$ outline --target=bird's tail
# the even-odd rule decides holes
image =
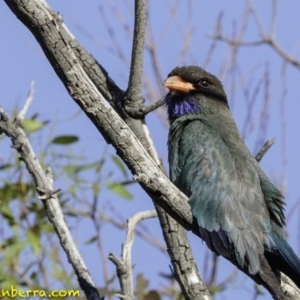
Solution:
[[[265,253],[271,267],[280,271],[287,275],[298,287],[300,290],[300,261],[296,254],[286,240],[280,238],[277,234],[273,232],[272,238],[275,243],[277,250],[274,254],[274,252]]]
[[[270,266],[268,261],[264,255],[263,255],[259,257],[260,261],[260,268],[258,274],[256,274],[254,279],[260,284],[261,284],[270,292],[274,299],[281,300],[287,299],[286,298],[280,284],[279,274],[275,274],[279,272],[274,272]]]

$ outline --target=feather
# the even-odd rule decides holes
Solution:
[[[273,295],[277,294],[284,298],[280,285],[279,271],[283,272],[293,280],[300,289],[300,261],[288,243],[283,228],[285,224],[284,207],[284,197],[262,170],[242,140],[228,107],[227,98],[220,80],[197,66],[187,67],[175,68],[169,75],[170,80],[165,80],[165,86],[170,87],[171,91],[166,98],[166,103],[171,124],[168,141],[170,176],[175,185],[188,196],[192,212],[199,226],[199,231],[202,238],[211,250],[229,260],[258,283],[264,285]]]

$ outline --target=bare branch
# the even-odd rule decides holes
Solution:
[[[153,246],[153,247],[159,251],[164,254],[168,254],[166,252],[166,248],[165,244],[164,244],[154,237],[153,234],[148,232],[149,229],[145,228],[139,229],[137,227],[136,231],[136,235],[138,236],[146,242]],[[100,216],[96,216],[99,218],[104,221],[109,223],[119,229],[126,229],[127,225],[127,223],[121,220],[117,220],[107,215],[102,212],[101,212]],[[73,212],[73,208],[71,213],[80,215],[80,212],[76,210],[76,211]]]
[[[257,12],[254,7],[253,2],[252,0],[247,0],[247,1],[249,8],[250,13],[252,14],[259,30],[259,32],[263,40],[267,36],[264,30],[264,28],[257,13]],[[274,20],[273,21],[274,23]]]
[[[106,140],[114,146],[135,177],[151,198],[166,209],[181,223],[198,235],[198,227],[194,222],[187,199],[168,179],[160,170],[160,161],[152,144],[147,128],[142,120],[137,120],[129,118],[124,118],[135,134],[133,136],[132,132],[107,103],[103,97],[95,87],[82,68],[79,58],[75,56],[70,45],[72,39],[58,16],[41,2],[36,0],[17,0],[13,2],[5,1],[18,17],[32,32],[40,44],[53,67],[74,100],[80,106],[102,134]],[[181,286],[185,286],[184,293],[188,299],[203,299],[204,284],[196,271],[197,270],[185,231],[179,225],[176,233],[169,234],[169,226],[173,227],[177,223],[163,211],[162,207],[156,206],[160,213],[160,222],[164,224],[164,235],[171,253],[173,253],[173,261],[177,261],[179,268],[173,268],[179,272],[179,278],[186,278],[181,282]],[[186,262],[186,257],[190,258],[184,267],[180,266],[182,262]],[[206,289],[204,294],[207,300],[209,294]],[[176,251],[176,246],[183,250]],[[177,243],[178,238],[183,242]]]
[[[152,142],[148,129],[145,125],[145,113],[139,113],[145,109],[142,104],[144,103],[141,92],[142,88],[141,82],[142,74],[142,65],[144,38],[146,19],[146,8],[144,0],[136,0],[135,5],[135,23],[133,49],[131,67],[131,76],[134,69],[135,75],[130,77],[129,86],[125,96],[122,101],[123,112],[124,120],[135,134],[146,150],[154,160],[159,168],[164,171]],[[186,299],[202,299],[202,295],[208,296],[209,294],[199,275],[190,247],[188,239],[185,230],[172,219],[162,208],[160,208],[152,197],[156,209],[163,232],[164,238],[167,244],[176,275]],[[154,46],[150,52],[156,74],[160,75]],[[157,80],[162,76],[156,76]],[[138,44],[136,39],[140,39]],[[177,240],[181,240],[180,244]],[[159,86],[161,86],[162,79]]]
[[[271,19],[270,34],[271,36],[275,36],[276,25],[278,9],[278,4],[277,0],[273,0],[272,3],[273,1],[272,8],[272,13],[271,15],[272,19]]]
[[[296,58],[290,55],[284,51],[278,43],[275,38],[275,31],[274,33],[276,23],[277,7],[277,1],[273,1],[273,13],[271,21],[270,30],[271,30],[269,34],[266,33],[257,12],[254,7],[252,0],[248,0],[249,10],[253,17],[257,26],[260,35],[260,39],[255,41],[243,41],[239,38],[229,38],[224,35],[221,30],[220,25],[216,31],[215,35],[211,36],[210,37],[216,40],[222,41],[226,43],[231,46],[238,47],[244,47],[264,45],[269,45],[283,60],[299,69],[300,69],[300,61]]]
[[[269,115],[269,107],[271,102],[270,91],[270,80],[269,63],[267,62],[266,64],[264,76],[263,77],[264,85],[263,83],[264,89],[263,106],[260,113],[257,137],[255,143],[255,147],[258,151],[259,148],[263,143],[266,139],[266,137],[269,121],[270,116]]]
[[[154,209],[150,211],[146,211],[138,213],[132,217],[128,220],[127,234],[125,242],[123,246],[123,254],[122,256],[124,260],[125,260],[127,264],[131,264],[131,251],[132,245],[134,238],[134,234],[135,228],[137,224],[138,223],[146,219],[154,218],[157,217],[157,213]]]
[[[166,213],[159,215],[160,223],[163,230],[164,237],[167,244],[167,248],[170,256],[173,268],[172,270],[176,279],[180,285],[183,295],[186,300],[207,300],[211,299],[210,293],[206,287],[199,274],[197,266],[195,263],[189,242],[183,229],[180,224],[176,222],[170,217]]]
[[[12,142],[12,147],[16,149],[20,155],[35,183],[39,196],[39,198],[44,200],[43,202],[49,220],[53,225],[58,236],[62,247],[66,253],[69,261],[71,264],[77,276],[80,286],[89,300],[100,300],[101,298],[78,250],[73,240],[64,218],[57,196],[56,197],[57,191],[54,191],[52,185],[52,179],[48,169],[46,176],[43,171],[28,140],[19,120],[10,123],[2,108],[0,110],[0,134],[3,133],[10,137]],[[21,117],[23,118],[31,100],[27,100],[25,106],[22,111]]]
[[[65,40],[61,33],[60,21],[52,14],[45,12],[41,2],[32,0],[35,4],[34,8],[38,13],[33,14],[29,4],[29,0],[19,0],[13,1],[5,0],[17,15],[32,31],[42,46],[47,56],[53,67],[62,80],[71,95],[76,102],[85,112],[105,138],[110,143],[117,149],[118,153],[130,169],[135,178],[152,198],[157,203],[162,206],[182,224],[188,229],[192,229],[195,234],[199,234],[197,226],[194,223],[186,197],[175,188],[161,171],[157,165],[153,160],[153,156],[149,154],[142,146],[140,142],[132,132],[108,104],[92,83],[78,62],[75,55],[68,46],[68,40]],[[23,6],[19,7],[17,3],[21,1]],[[194,275],[193,280],[199,280]],[[57,45],[62,46],[57,50]],[[59,51],[59,56],[55,51]]]
[[[255,158],[259,163],[263,157],[273,144],[274,144],[275,140],[276,139],[270,139],[269,141],[268,139],[262,147],[260,151],[256,154]]]
[[[143,220],[151,218],[157,217],[157,212],[154,210],[150,211],[146,211],[140,212],[135,215],[128,220],[127,229],[126,239],[123,245],[122,250],[122,261],[116,257],[111,253],[110,253],[108,258],[115,264],[117,268],[117,272],[119,279],[121,287],[122,295],[117,295],[121,298],[133,300],[134,299],[133,280],[132,275],[131,252],[132,247],[134,239],[135,229],[137,223]]]
[[[124,52],[124,48],[120,45],[118,38],[116,36],[115,31],[112,26],[111,26],[102,6],[103,5],[99,5],[98,7],[101,15],[101,18],[105,24],[106,28],[108,29],[107,31],[109,34],[111,40],[114,45],[114,48],[110,48],[112,52],[113,51],[116,51],[117,56],[119,57],[121,61],[123,61],[126,66],[129,66],[129,63],[127,58]]]
[[[162,106],[165,102],[165,98],[163,96],[163,98],[152,104],[151,105],[140,108],[138,112],[135,114],[138,115],[138,114],[142,117],[143,117],[149,113]]]
[[[146,4],[146,0],[135,0],[135,16],[134,33],[132,51],[132,55],[130,71],[128,86],[126,93],[125,100],[126,106],[133,107],[141,106],[144,102],[142,94],[142,83],[143,61],[144,50],[145,34],[146,25],[147,17],[146,13],[147,11]],[[129,111],[126,112],[130,113]]]
[[[27,98],[25,104],[23,108],[19,113],[17,117],[17,119],[21,122],[23,121],[31,103],[32,103],[34,96],[34,81],[32,81],[30,85],[30,87]]]
[[[118,111],[118,107],[115,102],[117,102],[116,99],[123,97],[124,91],[119,88],[115,83],[109,76],[107,72],[96,60],[85,48],[80,45],[76,39],[71,39],[67,32],[63,35],[65,35],[65,39],[70,39],[69,45],[70,45],[79,62],[88,76],[92,81],[95,85],[99,91],[110,104]],[[67,30],[67,27],[63,22],[63,28]]]
[[[281,273],[281,286],[284,292],[285,292],[286,298],[288,300],[296,300],[300,299],[300,291],[297,287],[285,274]]]

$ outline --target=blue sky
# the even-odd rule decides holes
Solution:
[[[270,106],[269,123],[266,138],[276,138],[275,144],[262,161],[262,166],[266,173],[277,183],[282,182],[281,177],[284,171],[284,177],[287,214],[294,212],[288,223],[289,240],[296,253],[300,256],[300,247],[297,238],[299,234],[299,207],[294,208],[300,195],[299,176],[300,164],[299,157],[300,147],[298,139],[299,133],[299,70],[288,65],[286,69],[286,81],[282,80],[283,61],[268,45],[239,49],[236,60],[243,76],[236,75],[233,79],[227,74],[222,78],[231,104],[231,110],[241,130],[248,110],[240,87],[244,84],[254,89],[268,65],[270,72]],[[83,114],[75,118],[70,118],[80,110],[70,98],[45,57],[40,47],[31,34],[10,11],[4,2],[0,2],[1,19],[4,26],[0,26],[1,46],[1,61],[0,78],[1,104],[7,112],[23,106],[31,80],[35,81],[35,98],[28,115],[38,112],[41,119],[56,120],[53,135],[77,133],[81,139],[77,146],[79,152],[83,151],[92,159],[100,158],[104,151],[113,154],[114,150],[108,147],[90,122]],[[170,8],[164,1],[148,1],[150,6],[149,15],[154,38],[158,42],[157,55],[163,79],[176,65],[197,63],[202,67],[211,43],[209,35],[213,34],[217,17],[223,11],[223,31],[226,35],[231,36],[234,24],[240,25],[244,18],[243,12],[245,8],[245,1],[193,0],[189,9],[184,1],[179,1],[176,17],[169,24]],[[123,30],[122,19],[126,24],[133,25],[132,1],[106,1],[52,0],[48,2],[55,11],[60,12],[67,26],[80,42],[95,56],[121,88],[126,88],[131,44],[130,33]],[[276,39],[281,47],[287,52],[300,60],[299,45],[299,21],[300,2],[296,0],[278,3],[276,30]],[[137,238],[133,248],[133,261],[135,265],[135,274],[142,271],[150,281],[150,286],[154,288],[165,282],[157,276],[159,271],[169,272],[169,261],[167,257],[155,250]],[[124,201],[107,192],[101,194],[103,203],[112,202],[127,218],[141,210],[152,209],[151,201],[139,187],[134,186],[129,188],[135,196],[134,201]],[[83,221],[75,236],[81,251],[96,283],[101,286],[102,275],[99,255],[95,248],[83,246],[83,240],[89,233],[91,224]],[[147,119],[148,124],[156,146],[160,155],[167,167],[167,129],[153,112]],[[119,254],[124,234],[110,226],[103,226],[104,251]],[[225,63],[230,57],[230,51],[226,45],[218,43],[207,70],[216,75],[221,75]],[[116,39],[127,58],[127,62],[122,61],[112,50],[112,44],[99,9],[100,4],[116,33]],[[243,296],[250,300],[251,294],[238,286],[245,282],[246,276],[240,274],[237,281],[217,299],[231,299]],[[263,26],[269,32],[272,1],[253,1]],[[203,268],[203,258],[206,246],[197,238],[191,235],[193,250],[201,272]],[[184,60],[180,60],[179,56],[183,46],[185,28],[191,28],[190,53]],[[148,53],[145,54],[145,79],[153,87],[153,91],[158,91],[153,74]],[[255,22],[251,18],[245,34],[245,41],[257,40],[259,36]],[[254,110],[254,120],[258,120],[262,106],[263,90],[258,93]],[[253,151],[258,132],[256,128],[246,139],[247,146]],[[1,158],[8,158],[10,150],[8,141],[1,141],[0,154]],[[219,279],[224,279],[232,270],[228,262],[222,262]],[[156,220],[145,221],[160,240],[161,233]],[[108,8],[109,4],[117,5],[123,17],[117,20]],[[35,138],[33,145],[37,151],[42,147]],[[285,113],[285,122],[281,122],[283,109]],[[109,271],[113,272],[113,266],[108,261]],[[231,89],[233,83],[237,88],[233,94]],[[283,99],[284,86],[288,90]],[[282,144],[286,140],[286,147],[283,151]],[[113,165],[108,165],[106,169],[112,169]],[[178,1],[168,1],[173,5]],[[252,286],[251,282],[247,281],[247,286]],[[263,299],[271,299],[268,294]],[[120,176],[114,168],[116,176]],[[63,184],[57,180],[58,186]],[[284,166],[287,160],[286,172]]]

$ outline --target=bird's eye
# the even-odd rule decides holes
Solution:
[[[208,88],[210,85],[210,81],[207,79],[202,79],[198,82],[198,86],[199,85],[204,88]]]

